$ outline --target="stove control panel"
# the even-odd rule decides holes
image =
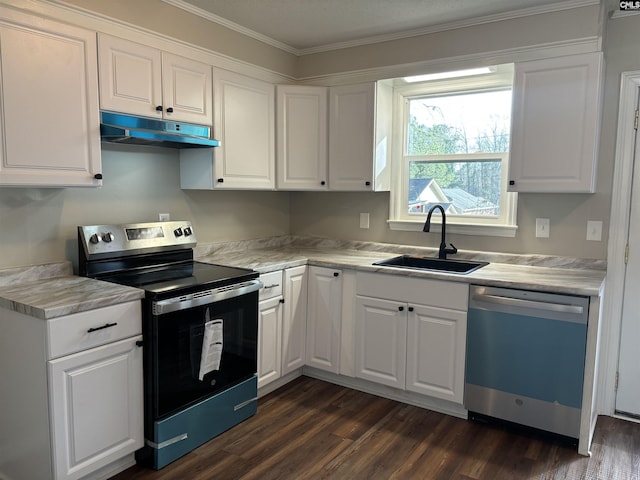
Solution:
[[[193,248],[197,243],[192,224],[188,221],[170,221],[166,222],[160,222],[114,225],[78,226],[78,240],[83,248],[87,258],[98,258],[102,256],[111,256],[116,253],[123,255],[131,255],[141,253],[148,253],[180,249]]]

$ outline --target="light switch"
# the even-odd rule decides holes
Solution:
[[[549,238],[550,220],[545,218],[536,218],[536,237],[541,238]]]
[[[602,241],[602,231],[603,221],[587,221],[587,231],[586,240],[593,241]]]
[[[369,222],[370,218],[369,217],[369,213],[360,213],[360,228],[363,229],[369,229]]]

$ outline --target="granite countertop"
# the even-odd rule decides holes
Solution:
[[[314,246],[302,245],[269,246],[265,248],[250,248],[233,250],[221,249],[217,251],[204,252],[196,258],[200,261],[254,269],[262,273],[308,264],[330,268],[353,269],[358,271],[437,279],[481,285],[507,287],[586,296],[601,295],[606,273],[605,262],[534,255],[483,254],[476,252],[462,252],[449,258],[487,260],[490,264],[465,275],[443,272],[421,271],[371,265],[376,261],[404,253],[438,257],[436,249],[408,248],[366,244],[326,245],[320,243]],[[385,249],[380,252],[376,248]]]
[[[289,237],[274,238],[197,246],[195,254],[198,261],[248,268],[264,273],[307,264],[325,267],[424,278],[429,278],[491,286],[499,286],[587,296],[601,295],[606,273],[606,261],[587,260],[537,255],[518,255],[461,251],[450,258],[489,261],[490,264],[466,275],[428,271],[418,271],[388,267],[374,266],[373,262],[401,254],[437,256],[437,250],[428,248],[324,239]],[[46,320],[66,315],[144,298],[144,290],[73,275],[70,262],[0,270],[0,307]]]
[[[139,289],[72,275],[71,265],[64,261],[63,263],[53,264],[0,271],[0,307],[45,320],[71,314],[125,302],[139,300],[144,297],[144,291]]]

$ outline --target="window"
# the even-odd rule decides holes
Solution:
[[[439,80],[412,85],[395,86],[396,110],[393,124],[403,131],[401,145],[395,155],[398,180],[393,189],[391,228],[416,230],[424,224],[426,212],[437,203],[445,208],[448,224],[457,225],[453,230],[461,233],[484,234],[510,236],[515,234],[516,194],[507,192],[507,180],[510,125],[512,66],[494,67],[491,73],[472,78]]]

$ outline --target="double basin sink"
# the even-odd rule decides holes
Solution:
[[[468,260],[456,260],[406,255],[402,255],[372,263],[374,265],[414,270],[435,271],[460,274],[467,274],[489,264],[489,262],[484,262]]]

